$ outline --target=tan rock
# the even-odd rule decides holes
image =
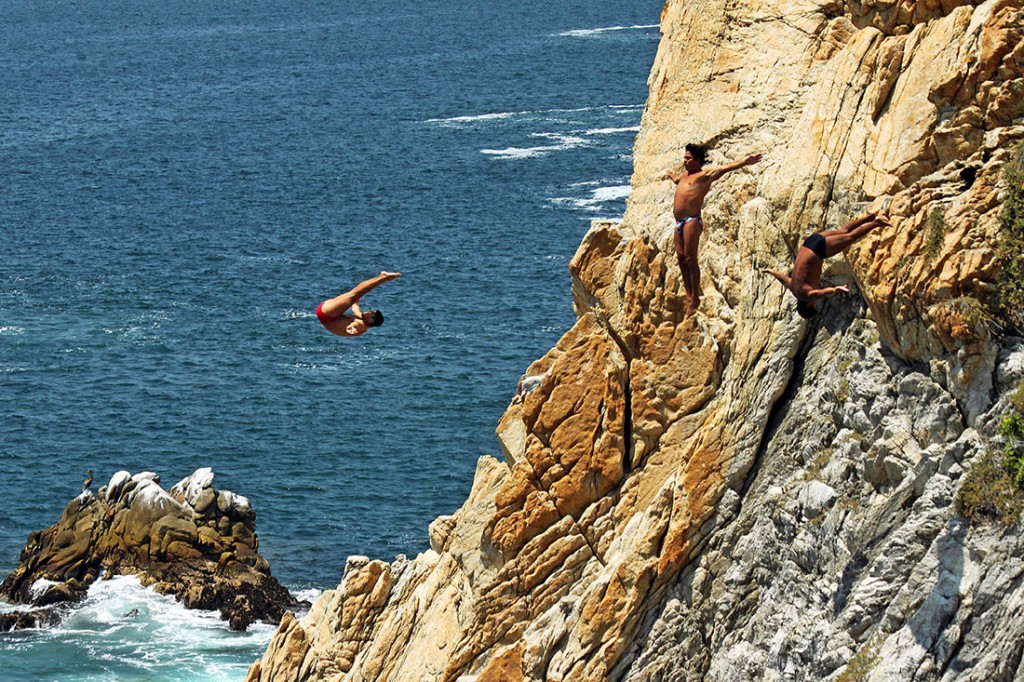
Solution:
[[[212,470],[205,468],[197,479],[202,485],[188,485],[191,476],[170,493],[158,487],[159,476],[147,472],[133,477],[127,472],[117,472],[98,500],[86,492],[69,502],[56,525],[29,536],[19,567],[0,585],[0,594],[13,603],[34,604],[79,601],[102,572],[108,575],[136,575],[143,585],[155,585],[160,592],[177,596],[189,608],[218,609],[233,629],[244,629],[256,619],[277,621],[286,608],[299,606],[286,589],[272,577],[266,560],[258,554],[251,509],[243,498],[224,493],[237,504],[229,505],[228,513],[243,520],[233,523],[225,516],[209,519],[217,514]],[[37,595],[32,586],[41,578],[57,582],[45,594]],[[202,514],[184,503],[187,491],[194,501],[201,500]],[[215,530],[223,526],[233,532],[229,536]],[[28,619],[10,619],[15,624],[29,624]]]
[[[1006,0],[971,3],[952,0],[764,3],[668,0],[662,15],[662,37],[648,83],[650,93],[635,145],[632,191],[623,223],[595,222],[570,263],[576,323],[550,352],[529,367],[496,431],[508,465],[482,460],[467,504],[431,527],[431,550],[410,563],[352,568],[336,592],[324,596],[300,625],[312,645],[299,666],[310,680],[616,680],[637,656],[644,619],[662,607],[665,590],[688,575],[696,592],[729,569],[729,557],[705,554],[710,541],[740,514],[764,447],[774,413],[794,379],[812,341],[825,339],[865,301],[886,349],[904,361],[923,363],[950,388],[969,424],[987,409],[997,348],[988,325],[971,312],[990,303],[998,268],[993,248],[999,224],[1000,168],[1012,144],[1024,138],[1024,54],[1020,3]],[[683,288],[672,244],[671,185],[664,172],[681,164],[684,144],[711,142],[710,166],[763,151],[763,162],[717,181],[706,201],[700,255],[704,295],[699,315],[683,319]],[[834,227],[867,210],[885,210],[893,222],[826,266],[826,280],[851,284],[855,294],[830,300],[826,320],[809,325],[794,314],[792,297],[759,269],[788,270],[805,235]],[[904,462],[875,452],[878,486],[913,480]],[[258,669],[278,665],[270,650]]]

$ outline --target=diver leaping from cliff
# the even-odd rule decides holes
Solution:
[[[371,327],[380,326],[384,320],[383,314],[378,310],[361,310],[358,304],[364,295],[381,284],[399,277],[401,273],[381,272],[378,276],[364,281],[346,293],[320,303],[316,310],[316,316],[326,329],[334,334],[345,337],[361,336]]]
[[[686,316],[695,313],[699,306],[701,293],[698,257],[698,242],[703,229],[701,213],[705,197],[710,189],[712,183],[728,172],[756,163],[761,159],[761,154],[752,155],[742,160],[719,167],[703,169],[707,151],[703,145],[686,144],[683,159],[683,169],[679,172],[668,171],[665,176],[676,184],[673,205],[675,224],[674,244],[687,297]]]
[[[763,268],[762,272],[770,274],[780,281],[797,299],[797,311],[804,319],[810,319],[817,314],[816,303],[824,298],[840,293],[849,293],[849,288],[844,285],[822,288],[820,283],[824,260],[843,252],[878,226],[886,226],[890,224],[887,218],[876,213],[871,213],[847,222],[842,228],[813,234],[806,238],[796,255],[790,276],[768,268]]]

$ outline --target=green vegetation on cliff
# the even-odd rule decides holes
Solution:
[[[992,449],[981,457],[966,474],[956,499],[956,510],[973,522],[996,521],[1005,525],[1014,525],[1024,509],[1024,381],[1010,399],[1011,409],[1001,420],[997,430],[1004,441],[999,449]]]
[[[1011,399],[1012,410],[1002,418],[998,430],[1004,441],[1002,449],[1005,464],[1014,481],[1020,489],[1024,490],[1024,383],[1023,381]]]
[[[1019,144],[1012,150],[1010,159],[1003,167],[1003,177],[1007,190],[1003,203],[1001,218],[1002,226],[998,250],[998,255],[1003,268],[998,282],[999,306],[1002,317],[1009,325],[1019,330],[1024,330],[1024,144]]]

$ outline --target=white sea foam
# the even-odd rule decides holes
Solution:
[[[253,256],[243,255],[238,257],[238,260],[244,262],[253,262],[264,263],[268,262],[300,265],[304,264],[304,261],[286,256]]]
[[[611,104],[606,105],[572,108],[559,108],[505,112],[470,115],[462,115],[451,117],[425,119],[423,123],[447,126],[506,120],[520,118],[527,119],[555,115],[593,112],[606,110],[621,111],[637,111],[642,110],[644,105],[627,105]]]
[[[30,594],[33,599],[36,599],[43,595],[50,587],[59,584],[58,582],[51,580],[42,578],[35,581],[30,588]]]
[[[298,601],[307,601],[311,603],[315,602],[323,593],[323,590],[314,588],[305,589],[296,591],[293,595]]]
[[[637,126],[610,128],[603,128],[587,130],[586,135],[598,135],[613,134],[631,132],[639,132],[640,128],[637,124]]]
[[[476,115],[466,115],[447,118],[434,118],[428,119],[423,122],[444,124],[455,123],[468,123],[480,121],[487,121],[511,118],[529,112],[499,112]]]
[[[63,623],[51,632],[57,646],[63,641],[71,642],[86,654],[86,660],[96,661],[97,670],[106,670],[117,679],[134,679],[131,670],[136,671],[135,677],[150,679],[203,680],[225,680],[240,679],[248,666],[247,650],[253,659],[266,647],[275,629],[273,625],[255,624],[245,633],[234,633],[216,612],[186,609],[172,597],[157,594],[154,590],[142,587],[136,578],[127,575],[97,581],[92,585],[85,600]]]
[[[602,187],[593,191],[590,201],[597,203],[623,199],[629,196],[631,189],[631,185],[619,185],[621,186]]]
[[[629,196],[631,189],[630,185],[618,185],[614,186],[604,186],[591,190],[590,196],[586,198],[560,197],[548,199],[549,202],[557,204],[568,204],[578,208],[589,210],[601,210],[607,202],[623,200]],[[612,218],[617,220],[620,218]]]
[[[557,35],[561,37],[592,37],[599,36],[606,33],[613,32],[633,30],[644,30],[661,28],[658,24],[648,25],[616,26],[590,29],[583,29],[571,30],[558,33]]]
[[[345,365],[340,362],[336,364],[330,363],[300,362],[294,362],[290,363],[285,363],[280,366],[293,373],[306,372],[312,372],[316,373],[323,372],[337,372],[345,369]]]
[[[7,336],[21,335],[24,331],[24,328],[17,326],[11,325],[0,327],[0,335]]]
[[[531,137],[549,138],[555,140],[556,144],[531,147],[510,147],[503,149],[482,149],[481,153],[501,159],[521,159],[544,155],[552,152],[570,149],[588,144],[586,139],[582,137],[549,133],[533,133]]]

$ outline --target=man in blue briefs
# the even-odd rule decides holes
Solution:
[[[761,154],[752,155],[742,160],[719,167],[703,169],[707,151],[703,145],[686,144],[683,159],[683,170],[679,172],[669,171],[665,176],[676,184],[673,205],[675,224],[674,244],[687,297],[686,316],[695,313],[699,306],[701,293],[698,257],[698,242],[703,229],[701,214],[704,201],[713,181],[717,180],[728,172],[756,163],[762,158]]]
[[[378,310],[361,310],[358,304],[363,295],[385,282],[399,277],[400,273],[381,272],[378,276],[362,282],[346,293],[320,303],[316,310],[316,316],[326,329],[334,334],[345,337],[352,337],[362,335],[371,327],[380,326],[384,322],[383,314]]]
[[[876,227],[890,225],[888,219],[875,213],[870,213],[845,224],[841,229],[812,234],[803,243],[797,253],[790,277],[769,268],[763,268],[762,272],[770,274],[780,281],[797,299],[797,311],[804,319],[810,319],[817,314],[816,303],[826,297],[841,293],[848,293],[849,289],[845,285],[821,288],[820,281],[824,260],[845,251],[849,246],[865,236]]]

